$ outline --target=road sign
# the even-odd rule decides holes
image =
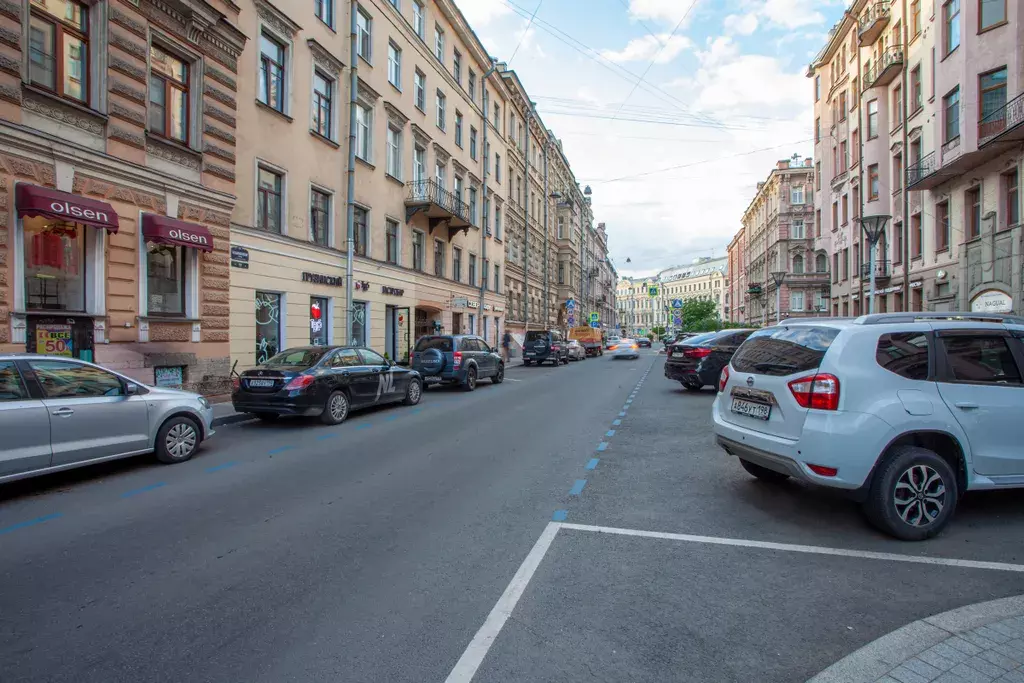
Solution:
[[[671,303],[671,308],[676,309],[680,309],[683,307],[683,303],[682,299],[673,299]]]
[[[678,316],[673,316],[673,325],[677,326],[681,326],[682,324],[682,320],[681,316],[676,315]]]
[[[589,316],[589,321],[592,325],[599,322],[599,313],[595,312],[591,312]]]
[[[567,323],[569,327],[575,327],[576,321],[575,317],[571,312],[567,317]]]
[[[590,326],[593,328],[599,328],[600,324],[599,322],[595,321],[594,321],[590,323]]]
[[[572,299],[568,299],[565,304],[565,307],[567,311],[573,311],[576,307],[576,302]]]
[[[650,286],[648,289],[648,295],[653,298],[658,296],[658,287],[656,286]]]

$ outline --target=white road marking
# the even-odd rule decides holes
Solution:
[[[716,545],[755,548],[788,552],[814,554],[945,566],[970,569],[983,569],[1024,573],[1024,565],[984,561],[908,555],[871,551],[853,550],[827,547],[694,535],[567,523],[560,523],[560,528],[611,534]]]
[[[523,562],[500,598],[446,679],[446,683],[470,683],[501,630],[511,614],[558,532],[560,524],[556,522],[549,522],[532,549]]]
[[[505,378],[506,381],[515,382],[521,382],[524,380],[519,379],[515,379],[508,377]]]

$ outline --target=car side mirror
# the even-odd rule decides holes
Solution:
[[[140,388],[137,384],[130,382],[126,382],[126,396],[132,396],[137,395],[141,392],[139,390]]]

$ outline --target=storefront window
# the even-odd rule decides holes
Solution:
[[[311,297],[310,310],[310,343],[313,345],[328,345],[329,318],[329,299],[322,297]]]
[[[256,327],[256,363],[260,364],[277,354],[280,350],[281,322],[281,295],[276,293],[261,292],[257,291],[255,297]]]
[[[23,219],[24,236],[26,308],[30,310],[85,311],[85,227],[40,217],[27,217]]]
[[[185,256],[184,247],[160,244],[147,243],[147,272],[148,314],[153,315],[171,315],[180,316],[185,314]]]
[[[366,346],[366,322],[367,304],[364,302],[353,302],[352,344]]]

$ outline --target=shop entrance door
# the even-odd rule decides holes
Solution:
[[[385,353],[387,358],[393,361],[398,361],[397,353],[396,316],[395,306],[387,305],[385,309]]]
[[[463,313],[452,313],[452,334],[463,334],[462,321]]]

